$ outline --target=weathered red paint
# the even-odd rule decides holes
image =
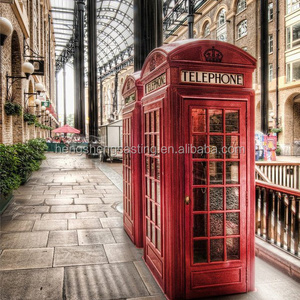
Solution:
[[[124,228],[134,244],[138,247],[143,247],[143,225],[142,202],[142,176],[141,155],[138,150],[138,148],[141,143],[141,104],[140,100],[143,92],[142,86],[139,80],[140,72],[138,72],[127,77],[124,83],[122,93],[125,103],[123,110],[123,191],[123,210]]]
[[[252,88],[252,74],[256,65],[255,59],[242,50],[228,43],[210,40],[187,40],[166,45],[152,51],[146,59],[141,74],[141,81],[144,87],[144,95],[142,99],[142,141],[145,146],[161,146],[160,153],[144,153],[143,158],[144,256],[145,262],[169,299],[185,299],[246,292],[254,289],[254,186],[254,92]],[[199,145],[204,141],[208,145],[231,146],[238,143],[246,151],[238,156],[220,153],[195,156],[190,153],[181,154],[177,150],[186,148],[188,144]],[[174,151],[168,151],[168,146]],[[184,202],[190,200],[189,205]]]

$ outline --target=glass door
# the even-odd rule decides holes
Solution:
[[[246,158],[246,115],[245,104],[241,102],[232,102],[229,107],[224,107],[224,102],[210,101],[204,101],[202,105],[186,105],[186,113],[189,117],[189,136],[187,141],[191,149],[190,153],[186,155],[187,176],[186,189],[189,199],[186,203],[185,216],[187,239],[186,247],[187,267],[187,296],[201,294],[212,295],[240,292],[245,291],[246,287]]]

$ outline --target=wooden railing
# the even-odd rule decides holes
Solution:
[[[300,218],[299,214],[300,206],[300,190],[288,188],[277,185],[256,179],[256,223],[255,231],[257,236],[272,244],[281,248],[299,259],[299,224]]]
[[[268,180],[274,184],[294,189],[300,189],[300,163],[273,162],[256,162],[256,166],[265,176]],[[256,173],[256,179],[266,181],[257,171]]]

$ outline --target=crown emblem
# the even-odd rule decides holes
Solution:
[[[206,61],[211,62],[221,62],[223,57],[223,54],[218,50],[213,47],[212,48],[205,51],[204,54]]]
[[[152,59],[151,58],[149,69],[150,67],[150,71],[153,71],[156,67],[156,60],[153,56]]]

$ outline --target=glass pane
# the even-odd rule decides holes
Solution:
[[[205,214],[200,214],[198,215],[194,215],[194,223],[193,232],[194,237],[206,237],[207,235],[207,215]]]
[[[160,230],[157,229],[156,233],[157,235],[157,246],[156,244],[157,249],[161,252],[161,234]]]
[[[150,174],[149,161],[149,157],[145,157],[145,171],[148,176]]]
[[[194,162],[193,165],[193,184],[196,185],[203,185],[207,183],[206,176],[207,176],[206,172],[207,174],[206,162]]]
[[[207,188],[196,188],[194,189],[193,190],[193,195],[194,207],[194,211],[207,211]]]
[[[214,159],[223,158],[223,152],[222,154],[223,148],[223,136],[210,136],[210,143],[209,158]]]
[[[159,121],[160,123],[159,111],[157,111],[155,112],[156,116],[156,126],[155,131],[157,132],[161,131],[158,129],[160,129],[160,125]]]
[[[229,235],[238,235],[239,233],[239,213],[227,213],[226,216],[226,234]]]
[[[239,260],[240,258],[240,239],[238,238],[227,238],[226,243],[227,256],[227,260]]]
[[[211,245],[210,250],[210,258],[211,262],[219,261],[223,261],[224,259],[224,240],[222,239],[211,239],[210,242]]]
[[[223,225],[224,223],[223,214],[211,214],[210,217],[210,235],[213,236],[223,236],[224,234],[224,229],[223,231],[224,226]]]
[[[212,132],[223,132],[223,119],[222,110],[219,110],[215,109],[213,110],[209,110],[209,131]]]
[[[145,114],[145,132],[149,132],[149,114],[147,114],[149,113]]]
[[[150,206],[150,201],[147,197],[146,200],[147,205],[146,210],[146,214],[149,218],[150,216],[150,211],[151,213]]]
[[[233,133],[231,132],[238,133],[239,131],[239,111],[233,110],[229,110],[225,111],[225,117],[226,133]]]
[[[146,177],[146,195],[150,197],[151,196],[150,193],[150,179]]]
[[[151,226],[150,228],[150,223],[149,219],[146,219],[147,225],[147,226],[146,230],[147,228],[146,232],[147,230],[146,234],[149,239],[151,234],[150,231]]]
[[[154,202],[151,201],[151,219],[155,224],[156,222],[156,213],[155,206]]]
[[[219,210],[223,210],[223,188],[210,188],[210,211]]]
[[[151,180],[151,199],[155,200],[155,181],[153,180]]]
[[[155,226],[152,222],[151,225],[151,240],[154,245],[156,245],[156,237]]]
[[[155,176],[155,159],[151,157],[150,160],[150,165],[151,163],[150,168],[150,176],[153,177]]]
[[[161,219],[160,206],[156,206],[156,211],[157,217],[156,222],[157,220],[157,226],[160,227],[161,225]]]
[[[158,180],[160,180],[160,160],[158,159],[155,160],[156,169],[155,174],[156,172],[156,177],[154,177]]]
[[[197,136],[193,136],[192,147],[191,151],[193,154],[193,158],[206,158],[206,153],[208,150],[206,140],[206,136],[204,135],[201,135]]]
[[[158,133],[156,136],[156,153],[159,154],[160,152],[160,137]]]
[[[154,132],[155,130],[155,123],[154,112],[151,112],[151,132]]]
[[[195,132],[206,132],[206,110],[204,109],[192,109],[192,131]]]
[[[223,162],[210,162],[209,166],[210,180],[210,184],[223,184]]]
[[[237,136],[226,136],[226,158],[233,159],[238,159],[239,157],[240,152],[244,150],[243,149],[239,147],[239,137]]]
[[[160,192],[160,183],[157,183],[156,188],[157,195],[156,200],[157,203],[160,204],[160,197],[161,199]]]
[[[194,241],[194,263],[202,263],[207,262],[207,240],[201,240],[197,241]]]
[[[229,184],[235,184],[239,183],[239,162],[227,162],[226,165],[226,183]]]
[[[226,188],[226,209],[229,210],[235,210],[239,209],[239,188],[237,187],[228,187],[230,188]]]

